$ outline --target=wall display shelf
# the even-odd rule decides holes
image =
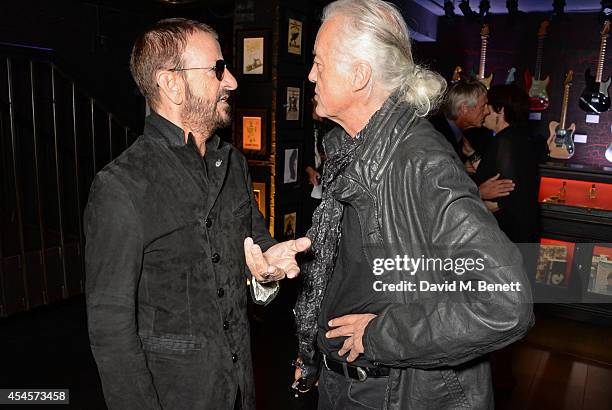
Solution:
[[[612,168],[592,168],[574,164],[550,162],[540,165],[540,185],[539,196],[541,224],[541,239],[538,258],[532,277],[535,301],[540,303],[539,308],[573,319],[597,323],[609,323],[612,319]]]

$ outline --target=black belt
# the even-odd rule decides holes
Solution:
[[[346,362],[342,362],[334,360],[325,355],[324,354],[323,359],[325,367],[329,370],[349,378],[360,381],[364,381],[369,377],[376,378],[389,376],[390,372],[390,368],[386,367],[364,367],[352,365]]]

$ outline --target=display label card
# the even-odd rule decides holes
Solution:
[[[574,142],[577,143],[586,143],[587,141],[587,135],[585,134],[575,134],[574,137]]]
[[[540,121],[542,116],[542,113],[540,112],[530,112],[529,115],[529,120]]]
[[[587,123],[591,123],[598,124],[599,122],[599,115],[593,114],[587,114],[586,117],[586,121]]]

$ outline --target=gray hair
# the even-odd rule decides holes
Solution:
[[[399,98],[415,107],[417,115],[425,116],[437,107],[446,88],[446,81],[438,74],[416,64],[412,58],[411,43],[408,28],[400,12],[393,4],[380,0],[338,0],[324,7],[322,19],[322,23],[337,14],[347,18],[351,21],[343,27],[344,35],[340,37],[343,44],[342,50],[348,58],[367,61],[372,68],[373,80],[392,93],[398,90]]]
[[[456,120],[458,116],[461,105],[465,104],[469,107],[474,107],[477,103],[480,96],[487,94],[486,86],[477,80],[463,80],[454,84],[449,88],[444,102],[443,109],[446,117],[452,120]]]

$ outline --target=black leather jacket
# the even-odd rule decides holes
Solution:
[[[396,256],[454,258],[483,258],[485,269],[466,272],[462,275],[436,270],[420,271],[411,277],[406,271],[392,270],[372,279],[392,283],[426,281],[440,283],[457,280],[464,282],[498,284],[518,283],[522,291],[423,292],[419,291],[392,292],[394,302],[367,325],[363,340],[366,358],[377,364],[392,367],[385,405],[385,409],[449,409],[459,408],[482,409],[494,407],[489,363],[484,355],[522,338],[534,322],[529,285],[517,249],[500,230],[494,218],[479,197],[477,188],[464,171],[451,146],[425,119],[417,117],[412,109],[392,95],[371,119],[365,133],[362,152],[343,174],[337,188],[332,194],[337,200],[351,204],[358,212],[366,258],[371,265],[375,258],[392,258]],[[329,156],[338,149],[342,131],[338,128],[326,136],[325,147]]]

